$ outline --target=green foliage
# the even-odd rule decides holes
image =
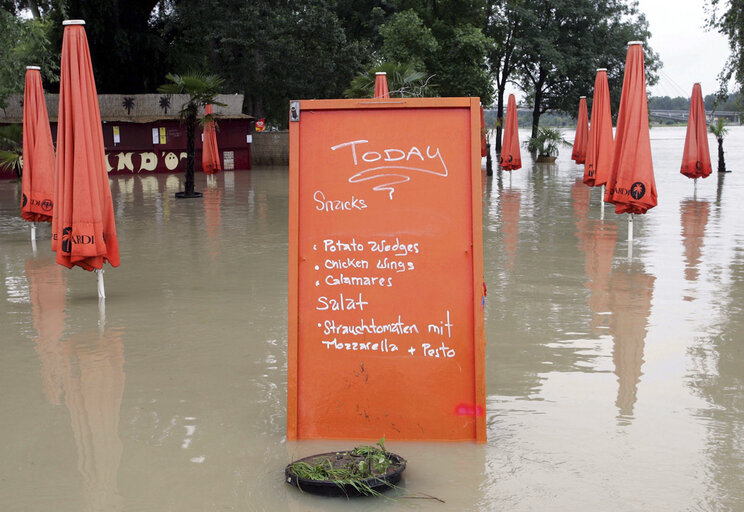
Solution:
[[[378,29],[383,42],[380,53],[384,61],[407,62],[420,69],[425,68],[425,62],[433,57],[437,52],[439,45],[430,28],[425,26],[414,10],[408,10],[396,14],[386,23]]]
[[[709,0],[709,12],[708,27],[716,29],[728,38],[731,54],[719,76],[720,94],[725,95],[732,79],[735,81],[740,92],[744,84],[744,3],[740,0]]]
[[[715,123],[708,126],[708,131],[715,136],[717,140],[722,141],[728,132],[728,128],[726,127],[725,122],[723,118],[717,117]]]
[[[323,457],[313,460],[312,464],[302,461],[292,463],[289,467],[290,472],[302,479],[308,480],[333,482],[341,487],[350,486],[364,495],[381,495],[364,480],[385,475],[393,462],[384,445],[384,437],[374,446],[357,446],[351,451],[335,453],[335,458]]]
[[[11,124],[9,125],[0,125],[0,172],[6,171],[15,173],[17,177],[21,177],[22,167],[22,143],[23,137],[21,124]]]
[[[189,96],[189,100],[181,106],[180,113],[184,118],[192,114],[197,115],[207,104],[211,104],[219,106],[224,106],[224,104],[216,101],[216,97],[220,92],[225,79],[217,75],[211,75],[200,73],[192,73],[187,75],[169,74],[165,75],[169,82],[158,87],[158,92],[165,94],[185,94]]]
[[[29,65],[40,66],[42,77],[47,83],[59,82],[59,75],[58,53],[53,49],[49,39],[50,22],[46,20],[34,19],[24,19],[13,16],[8,10],[0,9],[0,59],[0,108],[6,108],[8,95],[16,93],[23,93],[25,77],[25,67]]]
[[[387,76],[388,86],[391,97],[412,97],[433,96],[437,85],[431,82],[433,77],[427,77],[425,72],[417,70],[415,65],[411,63],[403,64],[392,62],[383,63],[357,75],[352,81],[349,88],[343,92],[346,98],[370,98],[374,95],[375,77],[376,72],[385,72]]]
[[[628,41],[635,40],[646,42],[650,36],[645,18],[637,11],[637,5],[618,0],[521,0],[519,8],[512,11],[521,18],[520,24],[528,28],[519,34],[518,40],[514,43],[519,62],[515,78],[533,106],[533,136],[536,135],[540,115],[549,109],[574,114],[579,96],[591,94],[597,67],[607,68],[613,111],[618,111]],[[645,44],[645,56],[647,80],[649,84],[655,83],[659,57]]]
[[[568,141],[563,138],[561,130],[557,128],[549,128],[543,127],[538,130],[538,134],[523,143],[530,153],[536,154],[539,156],[557,156],[559,152],[559,145],[571,145]]]

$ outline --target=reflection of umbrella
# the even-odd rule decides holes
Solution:
[[[219,172],[221,168],[214,121],[210,120],[204,123],[203,132],[202,157],[202,168],[204,173],[210,175]],[[205,116],[211,116],[214,112],[211,104],[205,105]]]
[[[386,76],[386,72],[376,72],[374,94],[373,98],[390,98],[387,80]]]
[[[119,255],[110,188],[106,168],[100,113],[87,40],[82,20],[65,21],[61,60],[55,198],[52,247],[57,253],[57,262],[69,268],[77,265],[87,270],[102,269],[103,263],[108,262],[115,267],[119,265]],[[99,296],[103,296],[101,277],[99,272]]]
[[[588,132],[589,128],[588,123],[588,117],[586,100],[586,96],[580,96],[579,109],[577,125],[574,143],[571,157],[577,164],[581,164],[585,163],[588,138]]]
[[[120,330],[103,329],[100,333],[86,342],[79,339],[74,343],[72,360],[77,366],[77,371],[67,373],[64,384],[66,405],[69,411],[78,457],[78,468],[83,478],[83,491],[88,511],[117,511],[123,508],[118,490],[118,474],[123,448],[118,432],[119,419],[125,381],[123,345]]]
[[[689,281],[696,281],[698,277],[704,236],[709,214],[709,204],[707,201],[685,200],[681,202],[681,215],[682,235],[685,252],[686,267],[685,270],[685,278]]]
[[[506,269],[513,269],[516,258],[518,242],[519,221],[521,197],[520,191],[513,189],[502,189],[500,195],[500,199],[502,211],[502,227],[504,234],[504,244],[507,257],[505,265]]]
[[[655,277],[639,270],[625,268],[613,271],[610,276],[610,294],[609,307],[611,315],[609,328],[614,340],[613,353],[613,360],[619,387],[616,405],[623,416],[633,415],[633,408],[637,398],[637,387],[642,374],[643,356],[648,319],[650,312]]]
[[[592,316],[590,327],[595,331],[607,326],[607,313],[610,309],[610,278],[617,237],[617,225],[613,223],[607,223],[593,220],[584,234],[579,235],[583,242],[582,249],[585,255],[585,270],[588,280],[585,285],[590,291],[588,303]]]
[[[708,142],[706,117],[700,83],[696,83],[693,87],[685,143],[681,168],[681,174],[693,179],[704,178],[710,175],[712,171]]]
[[[519,144],[517,112],[515,96],[510,94],[508,102],[503,141],[499,164],[503,170],[511,171],[521,168],[521,156]]]
[[[614,148],[607,69],[599,68],[595,78],[594,92],[585,166],[584,183],[590,186],[602,186],[606,183],[612,167],[613,152]]]
[[[27,259],[25,266],[25,272],[29,287],[32,319],[37,332],[35,349],[40,361],[44,394],[49,402],[56,405],[60,403],[64,375],[69,371],[69,362],[61,340],[65,327],[66,314],[65,309],[67,281],[61,267],[56,264],[53,257]]]
[[[52,218],[54,187],[54,172],[55,156],[47,110],[39,68],[34,66],[28,66],[25,78],[25,87],[23,107],[23,159],[21,215],[23,219],[33,222],[51,222]],[[35,226],[32,225],[32,239],[35,239]]]
[[[221,213],[222,189],[217,187],[207,187],[204,192],[204,209],[206,232],[209,243],[209,253],[211,261],[220,254],[221,248],[221,240],[219,236],[221,221]]]
[[[643,214],[658,203],[654,177],[650,142],[643,47],[640,42],[629,42],[621,100],[618,116],[616,138],[612,168],[607,184],[605,201],[615,204],[616,213]],[[629,228],[629,240],[632,240],[632,230]]]

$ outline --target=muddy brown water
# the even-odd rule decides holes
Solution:
[[[599,192],[576,182],[583,170],[570,161],[570,148],[563,148],[556,164],[533,164],[525,154],[525,168],[486,179],[483,191],[487,356],[487,445],[387,442],[388,448],[409,460],[400,488],[387,494],[391,499],[329,499],[303,494],[283,482],[283,467],[293,459],[355,445],[344,441],[287,442],[285,436],[287,309],[288,169],[279,167],[218,174],[216,187],[196,176],[203,200],[175,200],[181,176],[143,175],[111,178],[121,253],[121,267],[106,270],[106,310],[99,312],[94,275],[57,266],[49,249],[49,226],[40,226],[36,255],[31,250],[28,224],[18,218],[19,183],[0,180],[0,511],[136,511],[531,510],[614,511],[744,510],[744,213],[744,127],[734,127],[725,141],[727,163],[734,172],[693,182],[679,174],[685,128],[653,128],[651,134],[660,205],[636,220],[632,257],[628,252],[626,218],[608,208],[600,221]]]

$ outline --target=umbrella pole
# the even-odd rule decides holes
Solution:
[[[99,298],[104,298],[105,300],[105,290],[103,274],[103,269],[96,269],[95,271],[97,275],[97,282],[98,294]]]
[[[605,190],[605,184],[601,185],[601,194],[600,198],[601,208],[601,214],[600,219],[604,221],[604,214],[605,204],[604,200]]]
[[[631,245],[633,241],[633,215],[631,212],[628,216],[628,241]]]
[[[37,251],[36,236],[36,225],[33,221],[31,224],[31,241],[32,251],[35,256]]]
[[[695,178],[694,181],[694,197],[696,200],[697,186],[697,178]]]

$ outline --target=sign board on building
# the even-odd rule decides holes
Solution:
[[[234,151],[223,151],[224,170],[233,170],[235,169],[234,160]]]
[[[396,100],[301,100],[297,121],[290,123],[290,228],[289,267],[288,439],[350,438],[485,441],[485,342],[483,324],[480,123],[479,98],[411,98]]]

